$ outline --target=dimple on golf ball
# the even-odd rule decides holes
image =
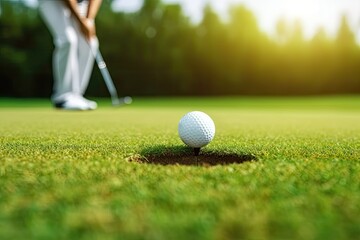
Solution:
[[[178,132],[181,139],[184,143],[190,147],[195,148],[200,148],[205,146],[211,142],[215,135],[215,125],[212,119],[206,114],[202,112],[198,111],[194,111],[188,113],[182,117],[179,123],[178,128]]]

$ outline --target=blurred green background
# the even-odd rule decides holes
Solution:
[[[223,21],[209,4],[204,8],[203,17],[199,23],[195,23],[186,16],[178,3],[164,3],[159,0],[146,0],[139,11],[130,13],[113,11],[111,7],[112,0],[104,0],[97,22],[97,29],[103,55],[120,94],[128,94],[140,96],[171,96],[254,95],[314,95],[337,94],[360,94],[360,48],[346,16],[339,16],[340,24],[336,35],[331,38],[321,26],[312,38],[305,38],[301,21],[289,22],[280,18],[275,28],[276,36],[270,36],[260,29],[256,15],[245,5],[235,5],[229,10],[229,21]],[[53,46],[51,36],[39,16],[36,8],[28,6],[24,0],[1,1],[0,30],[0,76],[1,82],[0,97],[49,97],[52,89],[52,66],[51,62]],[[102,97],[109,95],[98,70],[94,67],[94,74],[87,92],[87,96]]]

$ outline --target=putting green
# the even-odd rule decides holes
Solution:
[[[360,98],[356,96],[345,97],[309,98],[134,98],[133,105],[117,109],[110,107],[110,101],[101,99],[98,110],[89,112],[65,112],[52,109],[47,100],[28,100],[0,99],[0,239],[221,239],[356,239],[360,234],[360,133]],[[149,164],[133,160],[156,156],[169,163],[174,155],[184,157],[189,152],[179,138],[177,132],[177,123],[183,115],[192,110],[204,111],[212,117],[216,126],[216,134],[214,140],[202,150],[202,154],[216,158],[220,156],[249,156],[253,158],[234,164],[220,165],[176,164]]]

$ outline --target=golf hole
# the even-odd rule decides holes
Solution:
[[[146,164],[162,165],[164,166],[173,165],[196,166],[215,166],[219,165],[240,164],[247,162],[253,161],[257,160],[255,156],[251,154],[239,154],[231,153],[211,152],[201,151],[199,156],[194,156],[193,149],[185,147],[181,147],[165,148],[160,146],[153,148],[144,150],[141,154],[130,157],[128,161]]]

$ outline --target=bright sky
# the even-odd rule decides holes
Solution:
[[[330,35],[334,35],[338,28],[341,14],[346,14],[351,26],[358,36],[358,40],[360,43],[360,0],[162,0],[166,3],[181,3],[185,14],[189,16],[194,22],[199,22],[202,17],[202,10],[205,5],[209,3],[221,16],[225,21],[228,8],[235,4],[243,4],[253,11],[257,18],[261,29],[271,35],[274,33],[276,24],[279,18],[284,18],[292,21],[298,19],[302,22],[306,36],[311,38],[319,26],[324,26],[327,31]],[[121,11],[137,11],[142,5],[143,0],[115,0],[114,9]]]

